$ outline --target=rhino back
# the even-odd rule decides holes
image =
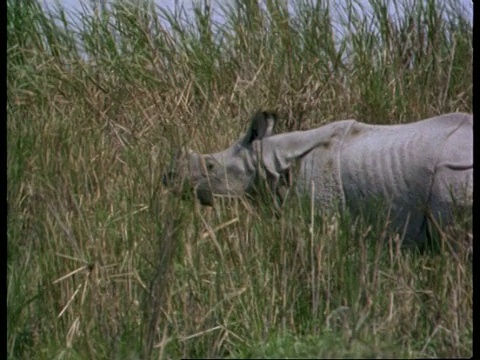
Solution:
[[[316,199],[323,204],[335,199],[354,212],[360,212],[367,206],[372,206],[371,200],[383,200],[386,212],[390,206],[393,216],[393,227],[402,228],[408,219],[407,237],[416,237],[422,229],[424,218],[423,212],[428,201],[437,163],[445,157],[444,149],[450,152],[455,151],[446,147],[447,141],[455,132],[468,131],[469,121],[469,114],[450,114],[405,125],[369,125],[361,123],[355,123],[346,135],[341,146],[334,149],[316,149],[305,156],[302,160],[299,187],[300,191],[313,191],[308,185],[313,183],[316,187],[315,191]],[[458,153],[449,155],[452,161],[459,162],[469,156],[464,154],[472,151],[469,144]]]
[[[300,191],[312,191],[311,184],[315,186],[314,192],[318,200],[324,205],[334,198],[344,203],[347,199],[355,205],[355,200],[381,194],[392,196],[403,197],[412,190],[417,193],[411,196],[418,198],[418,190],[425,191],[426,186],[421,186],[432,179],[435,156],[433,149],[439,143],[438,136],[431,136],[426,132],[419,131],[418,126],[413,127],[405,125],[395,126],[385,126],[369,125],[356,122],[345,136],[341,144],[332,148],[318,147],[302,158],[297,186]],[[425,198],[429,194],[423,193],[420,198]]]
[[[401,204],[412,206],[419,202],[424,205],[428,198],[436,167],[439,162],[450,161],[453,165],[458,164],[473,163],[472,154],[472,137],[467,136],[468,132],[472,134],[470,118],[467,114],[456,113],[441,116],[413,123],[403,125],[377,126],[358,123],[353,126],[344,141],[341,151],[341,167],[342,184],[347,197],[352,198],[363,196],[381,195],[396,202],[392,205]],[[457,140],[458,144],[452,146],[451,139],[465,137],[463,143]]]

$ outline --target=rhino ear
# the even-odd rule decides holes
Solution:
[[[277,117],[276,114],[268,112],[261,112],[259,111],[252,116],[251,123],[250,127],[243,141],[244,145],[249,145],[255,140],[260,140],[266,137],[273,135],[275,125],[277,121]]]

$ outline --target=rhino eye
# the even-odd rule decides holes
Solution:
[[[206,158],[205,161],[205,166],[208,172],[209,171],[210,171],[214,169],[215,165],[213,160],[208,158]]]

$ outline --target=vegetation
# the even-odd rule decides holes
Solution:
[[[462,217],[454,228],[442,234],[440,251],[399,251],[397,237],[384,233],[385,218],[374,221],[323,216],[308,204],[292,200],[281,216],[273,216],[267,205],[256,205],[245,199],[228,200],[212,209],[201,208],[193,199],[181,200],[162,187],[162,172],[174,148],[184,143],[198,151],[217,151],[229,145],[246,128],[249,115],[256,109],[275,109],[280,115],[282,131],[311,128],[334,120],[354,118],[371,123],[409,122],[450,111],[472,112],[472,24],[456,1],[370,0],[371,12],[362,11],[356,0],[348,0],[337,12],[324,1],[292,1],[288,12],[286,2],[237,0],[221,8],[222,16],[213,17],[209,7],[196,6],[189,21],[183,12],[167,11],[149,2],[112,1],[108,7],[71,12],[59,6],[46,12],[36,0],[7,0],[7,197],[8,201],[7,234],[7,350],[9,359],[136,359],[193,357],[472,357],[472,269],[467,250],[450,251],[450,240],[471,239],[471,216]]]

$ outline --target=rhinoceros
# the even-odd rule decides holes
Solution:
[[[341,213],[347,210],[353,214],[357,214],[374,199],[386,201],[391,217],[391,228],[404,235],[404,246],[421,243],[427,236],[427,225],[429,218],[445,225],[453,221],[453,212],[456,207],[471,210],[473,186],[473,116],[466,113],[451,113],[407,124],[389,125],[372,125],[352,120],[337,121],[311,130],[274,134],[276,115],[268,112],[258,112],[252,116],[250,127],[245,135],[224,151],[204,155],[182,150],[174,158],[172,166],[164,179],[165,185],[176,185],[182,178],[193,188],[201,205],[213,205],[214,195],[229,196],[238,196],[256,191],[259,181],[263,181],[281,204],[289,188],[293,186],[297,193],[312,196],[319,209],[329,209],[339,205]]]

